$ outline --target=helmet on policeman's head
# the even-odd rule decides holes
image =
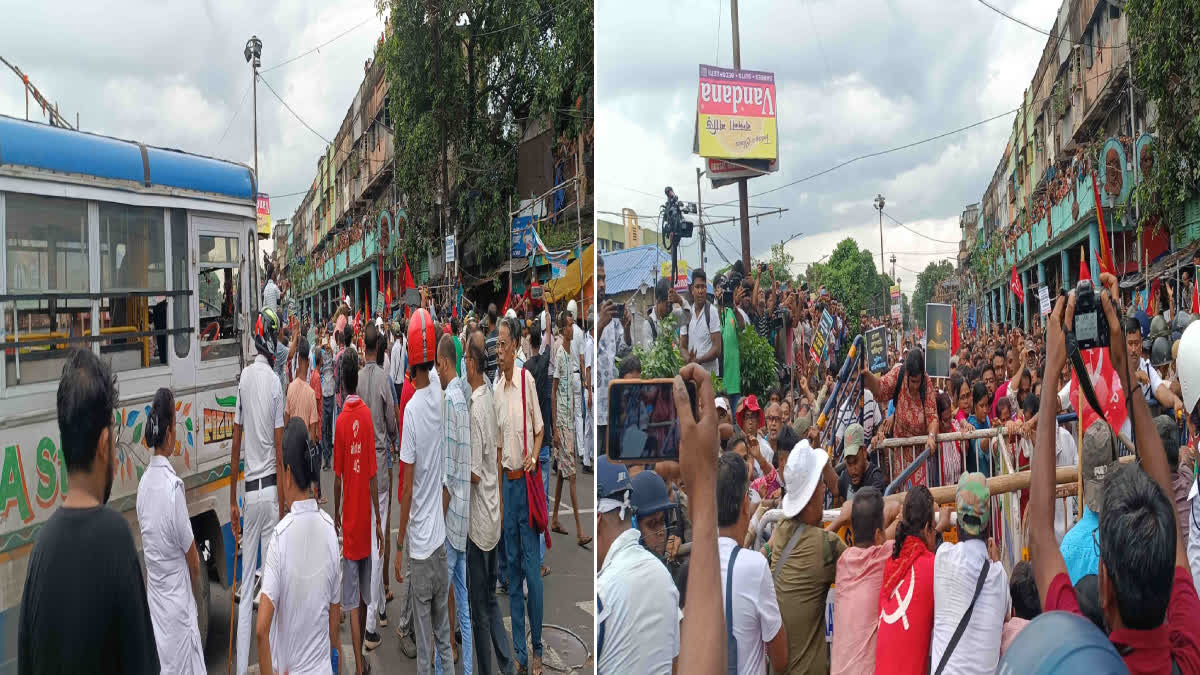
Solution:
[[[1156,315],[1151,319],[1149,337],[1153,339],[1170,334],[1170,328],[1165,318],[1161,315]]]
[[[418,308],[412,315],[408,324],[407,346],[409,366],[419,366],[433,363],[436,359],[437,331],[431,316],[425,308]]]
[[[1182,332],[1191,324],[1194,319],[1193,315],[1185,311],[1178,311],[1172,322],[1172,328],[1176,331]]]
[[[1171,355],[1171,343],[1168,337],[1161,336],[1154,339],[1151,349],[1151,363],[1154,367],[1158,367],[1170,364],[1172,360]]]
[[[254,344],[257,351],[266,357],[273,366],[277,342],[277,335],[279,328],[279,318],[272,308],[266,308],[259,311],[256,315],[252,329]]]
[[[1200,322],[1193,321],[1183,333],[1179,342],[1177,368],[1185,412],[1189,413],[1194,410],[1200,395]]]
[[[678,506],[669,500],[667,488],[664,479],[655,472],[647,470],[641,472],[631,479],[631,503],[638,518],[644,518],[655,513],[674,509]]]
[[[1091,675],[1104,675],[1129,672],[1121,657],[1106,635],[1090,621],[1082,616],[1062,611],[1051,611],[1037,616],[1019,633],[1005,652],[996,672],[1004,674],[1037,675],[1055,673],[1087,673]]]
[[[632,485],[627,468],[623,465],[609,461],[607,456],[602,455],[596,458],[596,467],[595,471],[597,490],[597,498],[602,499],[612,499],[618,501],[624,500],[625,496],[632,491]]]

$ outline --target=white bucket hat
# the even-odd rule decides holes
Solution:
[[[807,440],[802,440],[790,454],[783,473],[784,484],[788,487],[781,504],[786,518],[794,518],[809,502],[822,476],[823,470],[828,461],[828,455],[824,450],[812,448]]]

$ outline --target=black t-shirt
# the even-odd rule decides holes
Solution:
[[[551,394],[552,386],[552,375],[550,371],[550,361],[549,350],[545,353],[538,354],[524,362],[524,369],[530,372],[533,377],[538,398],[539,407],[545,427],[551,427],[552,398]],[[551,445],[552,433],[544,435],[543,445]],[[569,387],[570,383],[563,383]]]
[[[843,467],[838,475],[838,490],[841,497],[847,500],[852,498],[854,492],[868,486],[875,487],[882,493],[886,490],[888,483],[883,473],[877,465],[870,462],[862,477],[861,484],[852,487],[847,468]]]
[[[41,529],[29,560],[20,611],[18,634],[18,670],[21,674],[48,673],[158,673],[160,669],[142,570],[129,523],[113,509],[101,506],[86,509],[58,508]]]

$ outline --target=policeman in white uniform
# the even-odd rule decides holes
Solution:
[[[243,557],[240,583],[252,582],[259,563],[259,550],[269,550],[274,529],[283,513],[278,499],[276,470],[282,454],[283,418],[285,401],[280,381],[273,368],[277,331],[279,327],[278,317],[268,308],[259,312],[251,326],[254,343],[258,353],[251,364],[242,371],[239,381],[230,466],[237,467],[241,459],[242,445],[246,448],[244,482],[244,515],[237,502],[238,480],[231,480],[230,500],[231,526],[240,545]],[[242,592],[238,611],[237,656],[236,672],[241,675],[247,672],[252,631],[251,622],[254,595],[252,587],[249,592]]]
[[[293,417],[286,430],[284,438],[284,465],[279,486],[285,503],[290,504],[289,512],[279,522],[265,557],[257,630],[260,672],[327,673],[331,671],[331,650],[338,647],[340,626],[341,552],[332,518],[319,508],[312,492],[313,485],[319,478],[319,466],[307,450],[308,434],[302,420]]]
[[[136,507],[147,572],[147,598],[162,672],[203,675],[206,671],[202,644],[197,621],[197,607],[191,584],[202,572],[188,513],[184,485],[168,459],[175,447],[174,398],[170,390],[163,388],[156,393],[150,416],[146,420],[145,441],[155,452],[138,485]]]

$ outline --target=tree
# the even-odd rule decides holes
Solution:
[[[902,330],[906,330],[913,325],[912,321],[911,310],[908,294],[902,292],[901,296],[902,318],[901,324]]]
[[[954,269],[953,264],[948,260],[944,259],[940,261],[928,263],[924,270],[918,274],[917,283],[912,302],[912,312],[918,326],[924,329],[925,325],[925,307],[933,296],[939,285],[952,274]]]
[[[1147,98],[1156,105],[1157,115],[1152,157],[1136,157],[1141,175],[1136,197],[1144,215],[1168,216],[1196,194],[1200,184],[1200,111],[1196,103],[1200,98],[1200,3],[1195,0],[1130,0],[1127,4],[1129,35],[1134,61],[1134,79],[1139,96]]]
[[[874,257],[867,249],[859,249],[854,239],[846,238],[839,243],[827,262],[810,264],[806,272],[811,292],[823,285],[831,296],[845,307],[852,334],[858,333],[858,312],[864,310],[878,317],[890,314],[890,299],[887,294],[891,283],[889,276],[878,274]]]
[[[401,247],[411,260],[440,245],[441,233],[454,227],[471,238],[482,260],[502,258],[510,242],[510,202],[516,196],[517,149],[526,125],[548,120],[559,144],[572,142],[580,133],[590,137],[592,101],[592,4],[547,0],[468,0],[451,6],[438,0],[375,0],[378,13],[388,15],[389,32],[376,51],[384,61],[388,83],[389,115],[395,134],[395,177],[408,216]],[[567,178],[576,173],[572,167],[565,168]]]

